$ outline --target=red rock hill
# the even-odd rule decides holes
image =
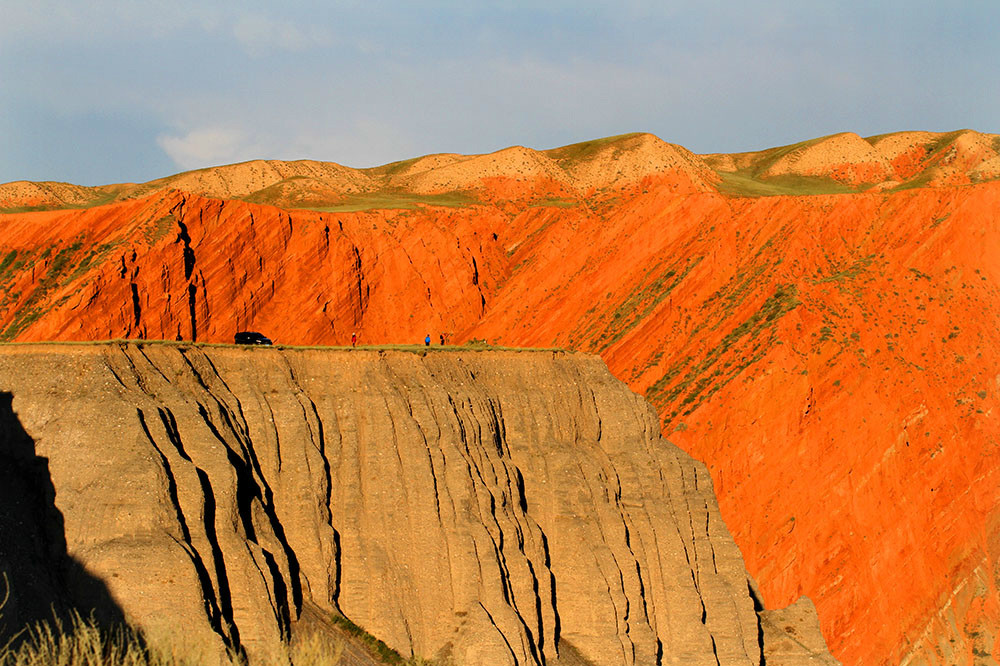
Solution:
[[[347,344],[356,330],[362,343],[414,342],[443,332],[451,343],[480,339],[509,345],[558,346],[600,352],[614,373],[657,405],[667,437],[709,464],[724,515],[769,606],[785,606],[803,593],[815,600],[831,651],[846,663],[966,663],[1000,653],[995,630],[1000,624],[1000,426],[997,421],[1000,253],[999,137],[966,131],[943,134],[910,132],[863,139],[849,133],[752,154],[697,156],[648,135],[629,135],[541,152],[517,147],[486,156],[436,155],[363,171],[317,162],[254,162],[175,176],[150,183],[99,188],[17,183],[0,186],[0,207],[58,209],[0,215],[0,337],[7,340],[83,340],[121,337],[229,342],[235,330],[256,329],[289,344]]]

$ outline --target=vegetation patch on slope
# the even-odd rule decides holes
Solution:
[[[651,314],[654,310],[688,275],[702,260],[704,256],[696,256],[688,260],[679,273],[674,269],[666,270],[650,280],[653,275],[663,269],[659,266],[648,271],[644,280],[645,285],[631,293],[628,298],[615,309],[610,318],[610,326],[604,329],[596,339],[591,342],[591,349],[601,353],[617,342]]]
[[[60,249],[53,255],[53,248],[49,247],[40,253],[36,260],[41,261],[52,258],[47,270],[27,299],[18,309],[13,319],[0,333],[0,342],[10,341],[44,314],[62,302],[55,304],[46,301],[52,291],[81,275],[92,265],[97,265],[105,256],[110,246],[104,245],[92,249],[80,260],[82,241],[78,239],[69,245]],[[0,285],[4,284],[18,269],[24,266],[28,259],[27,255],[20,256],[13,250],[1,260],[7,265],[0,271]],[[0,303],[0,307],[9,306],[20,297],[20,293],[8,292]]]
[[[800,304],[797,287],[793,284],[779,284],[772,295],[768,297],[757,311],[734,327],[704,358],[684,372],[694,357],[687,357],[671,368],[647,390],[646,396],[657,408],[671,407],[664,420],[665,427],[681,416],[686,416],[750,365],[759,360],[774,343],[773,338],[760,339],[761,334],[774,326],[781,318]],[[737,358],[724,358],[729,350],[737,343],[744,345],[743,353]]]

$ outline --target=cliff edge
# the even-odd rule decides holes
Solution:
[[[0,568],[10,579],[11,598],[4,611],[9,629],[43,615],[49,605],[97,611],[99,618],[133,623],[149,640],[191,653],[222,655],[228,649],[261,664],[309,618],[345,616],[403,654],[465,664],[830,664],[813,607],[805,601],[779,617],[759,607],[740,553],[721,520],[706,467],[661,438],[656,412],[611,375],[598,357],[558,352],[386,351],[210,347],[143,343],[91,345],[16,345],[0,347],[0,515]]]

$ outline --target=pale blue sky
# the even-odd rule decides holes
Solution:
[[[647,131],[699,153],[754,150],[843,131],[867,135],[907,129],[1000,131],[1000,2],[994,0],[952,2],[828,0],[657,2],[643,0],[474,3],[453,1],[231,2],[180,0],[167,3],[114,0],[0,0],[0,180],[60,180],[89,185],[150,179],[193,168],[258,158],[319,159],[361,168],[434,152],[483,153],[518,144],[540,149],[626,132]]]

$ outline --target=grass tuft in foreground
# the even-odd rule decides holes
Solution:
[[[66,628],[58,619],[52,623],[41,623],[28,629],[23,641],[15,649],[8,645],[0,649],[0,666],[187,666],[185,662],[147,648],[139,636],[131,628],[123,627],[108,631],[101,628],[92,620],[84,620],[78,615],[74,615]]]
[[[194,666],[198,663],[173,656],[158,649],[147,646],[139,632],[125,625],[110,629],[101,628],[93,618],[85,619],[75,612],[67,625],[56,618],[52,623],[42,622],[19,632],[0,645],[0,666]],[[285,647],[276,662],[296,666],[336,666],[341,663],[344,647],[343,641],[331,639],[314,633],[300,637]],[[9,599],[10,587],[6,572],[0,578],[2,589],[0,596],[0,636],[7,629],[3,624],[3,609]],[[234,665],[243,663],[243,659],[231,658]]]
[[[27,629],[17,647],[0,646],[0,666],[198,666],[201,662],[179,658],[155,648],[147,646],[139,633],[125,625],[109,630],[98,626],[93,619],[86,620],[75,614],[67,626],[57,620],[51,623],[44,622]],[[297,666],[336,666],[342,662],[344,643],[311,633],[284,647],[274,662]],[[245,661],[233,656],[230,663],[236,666]],[[413,663],[400,660],[385,663]]]
[[[171,646],[152,647],[147,644],[140,632],[124,624],[110,629],[99,626],[93,618],[85,619],[73,612],[67,624],[57,618],[51,622],[42,622],[22,630],[0,645],[0,666],[196,666],[203,661],[180,657],[167,652]],[[278,653],[264,661],[289,666],[339,666],[345,659],[345,638],[314,632],[297,635],[288,643],[283,644]],[[363,650],[382,663],[401,666],[431,666],[434,662],[416,656],[406,658],[346,618],[334,615],[332,622],[363,646]],[[5,634],[2,611],[9,598],[10,588],[7,576],[4,572],[0,577],[0,635]],[[246,664],[245,658],[231,653],[226,662],[234,666]],[[351,654],[346,659],[352,663]]]

